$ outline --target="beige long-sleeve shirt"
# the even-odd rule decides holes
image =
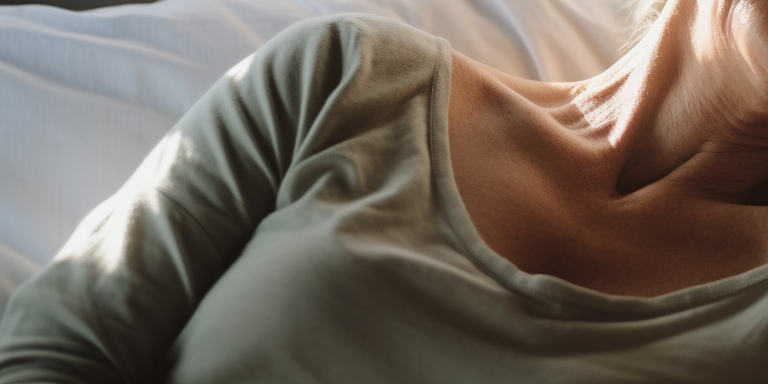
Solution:
[[[454,183],[449,158],[447,115],[451,67],[450,44],[399,22],[371,16],[345,15],[304,22],[282,33],[220,80],[156,148],[124,188],[88,216],[54,262],[15,293],[0,326],[0,383],[372,383],[762,383],[768,380],[768,268],[762,267],[738,276],[652,298],[616,297],[584,289],[547,275],[528,275],[491,250],[474,229]]]

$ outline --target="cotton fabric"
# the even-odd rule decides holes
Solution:
[[[398,22],[373,16],[344,15],[303,22],[281,34],[221,79],[166,137],[121,191],[89,215],[57,259],[15,293],[0,327],[0,382],[189,383],[672,383],[760,383],[767,377],[767,268],[649,299],[607,295],[581,288],[550,276],[526,274],[488,248],[474,229],[455,186],[450,165],[447,118],[452,52],[449,43]]]
[[[377,14],[403,21],[450,41],[453,47],[472,58],[514,75],[544,80],[580,80],[600,72],[615,61],[627,21],[624,0],[417,0],[165,0],[147,4],[130,4],[78,12],[42,5],[0,6],[0,117],[0,276],[0,317],[12,290],[56,255],[84,216],[97,205],[115,193],[162,137],[220,76],[290,24],[313,17],[348,12]]]
[[[118,190],[156,144],[220,76],[289,25],[314,17],[342,13],[371,13],[397,19],[449,40],[454,48],[476,60],[516,76],[553,81],[581,80],[602,72],[618,58],[627,14],[624,0],[277,0],[165,0],[147,4],[129,4],[80,12],[40,5],[0,6],[0,181],[0,280],[6,271],[23,270],[3,256],[6,250],[41,267],[51,261],[87,213]],[[0,289],[0,302],[7,293]]]

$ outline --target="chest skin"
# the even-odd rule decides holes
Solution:
[[[710,200],[681,184],[657,182],[627,194],[617,193],[615,173],[617,158],[612,155],[609,141],[586,133],[587,124],[579,121],[578,114],[568,113],[568,104],[548,103],[545,90],[531,90],[532,83],[520,83],[520,92],[509,82],[459,54],[454,53],[449,113],[449,138],[452,167],[458,190],[475,228],[489,247],[524,271],[533,274],[548,274],[588,288],[611,294],[650,297],[740,274],[766,263],[765,209]]]

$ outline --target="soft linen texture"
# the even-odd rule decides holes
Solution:
[[[589,291],[548,276],[527,275],[486,247],[473,227],[453,181],[448,150],[447,117],[451,67],[450,43],[398,22],[373,16],[342,16],[304,22],[287,30],[221,79],[159,145],[125,187],[86,219],[57,259],[16,292],[0,327],[0,382],[327,383],[701,383],[761,383],[768,373],[764,358],[767,348],[768,267],[650,299],[612,296]]]

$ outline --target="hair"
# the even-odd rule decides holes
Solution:
[[[662,10],[666,4],[668,0],[628,0],[626,7],[628,8],[629,12],[628,20],[629,24],[629,30],[628,37],[621,50],[624,54],[628,51],[640,41],[646,34],[657,19]]]

